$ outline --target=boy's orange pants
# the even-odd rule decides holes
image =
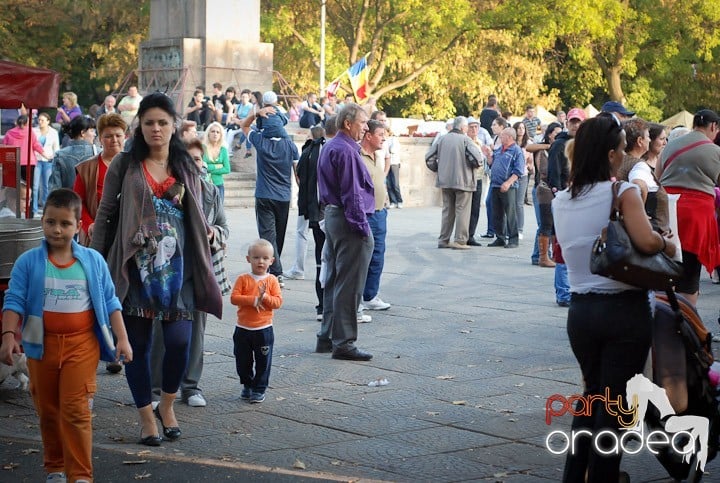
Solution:
[[[44,352],[42,360],[28,359],[28,368],[30,375],[30,389],[39,418],[44,451],[44,467],[47,472],[65,472],[68,482],[83,479],[93,482],[92,455],[92,419],[90,406],[96,391],[96,371],[99,360],[99,344],[93,329],[71,334],[44,334]]]

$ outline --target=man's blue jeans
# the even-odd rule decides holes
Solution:
[[[378,295],[380,279],[384,265],[385,242],[387,231],[387,210],[383,208],[368,216],[368,221],[374,240],[374,247],[368,269],[367,277],[363,293],[363,301],[369,301]]]

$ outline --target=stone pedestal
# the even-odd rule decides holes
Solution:
[[[223,90],[229,86],[263,91],[272,89],[273,45],[260,42],[260,0],[152,0],[151,5],[150,39],[142,43],[140,51],[139,88],[143,92],[160,90],[174,96],[181,113],[190,100],[196,87],[201,85],[209,96],[212,92],[212,84],[219,81],[223,86]]]

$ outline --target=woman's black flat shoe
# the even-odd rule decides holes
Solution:
[[[162,441],[162,437],[158,435],[151,435],[143,438],[141,433],[141,438],[139,442],[142,445],[155,447],[160,446]]]
[[[178,439],[181,435],[181,429],[178,427],[167,427],[165,426],[159,411],[159,405],[155,408],[154,413],[155,415],[160,422],[163,428],[163,433],[166,438],[170,440],[174,440]]]

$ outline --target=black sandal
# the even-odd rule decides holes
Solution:
[[[160,422],[163,428],[163,433],[166,438],[170,440],[174,440],[178,439],[181,435],[181,430],[178,426],[172,427],[167,427],[165,426],[159,411],[159,403],[154,412],[155,415]]]

